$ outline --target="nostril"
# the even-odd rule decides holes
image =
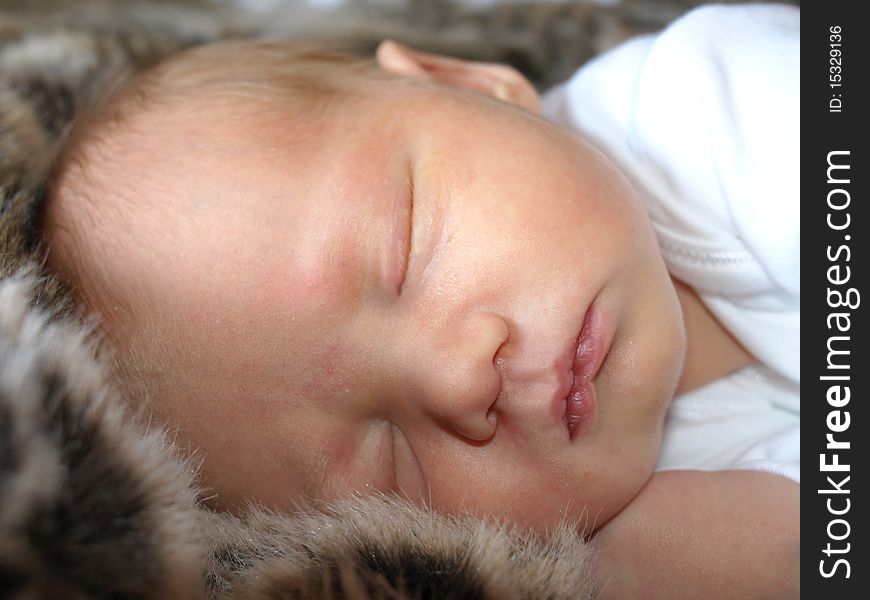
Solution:
[[[460,429],[459,433],[468,440],[479,443],[489,441],[494,435],[496,431],[498,418],[497,414],[494,410],[491,414],[483,415],[478,416],[473,422],[466,420],[465,427]]]
[[[492,404],[486,414],[486,418],[487,424],[491,426],[494,429],[498,426],[498,413],[495,408],[495,403]]]
[[[491,429],[490,438],[494,434],[498,424],[498,403],[504,392],[504,374],[506,367],[505,353],[510,335],[510,329],[506,320],[497,314],[489,313],[489,320],[488,335],[493,348],[490,370],[491,387],[488,393],[490,398],[488,407],[486,409],[485,419],[487,424]]]

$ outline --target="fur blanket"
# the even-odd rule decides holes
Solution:
[[[500,524],[465,518],[447,518],[390,498],[359,498],[325,506],[311,506],[290,516],[254,509],[240,517],[214,513],[198,503],[197,467],[180,453],[165,434],[148,427],[146,417],[131,412],[109,376],[108,359],[92,321],[72,303],[59,280],[43,270],[40,243],[33,233],[55,147],[69,121],[110,78],[145,67],[179,48],[231,35],[290,36],[331,44],[345,50],[370,52],[381,38],[393,37],[428,50],[453,52],[473,59],[511,62],[542,88],[564,78],[589,56],[640,30],[657,28],[690,6],[683,2],[652,12],[648,3],[626,0],[617,10],[594,2],[564,2],[521,7],[505,4],[477,11],[441,1],[407,0],[411,11],[397,12],[363,2],[350,4],[339,13],[319,12],[292,1],[264,3],[272,8],[255,13],[238,10],[239,3],[195,0],[180,4],[97,0],[75,3],[75,11],[60,11],[61,1],[0,0],[0,596],[18,598],[334,598],[592,598],[596,592],[589,565],[591,550],[568,526],[541,540]]]

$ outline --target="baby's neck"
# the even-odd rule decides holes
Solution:
[[[683,371],[675,394],[689,392],[757,361],[715,317],[703,303],[693,289],[678,280],[673,280],[682,309],[686,329],[687,343],[687,351]]]

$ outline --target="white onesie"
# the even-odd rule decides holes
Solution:
[[[584,65],[571,79],[543,95],[545,117],[580,133],[622,167],[648,208],[670,273],[693,287],[710,310],[760,362],[674,399],[668,414],[659,469],[754,469],[777,473],[799,483],[800,374],[799,57],[799,9],[790,5],[706,6],[690,12],[658,35],[638,37]]]

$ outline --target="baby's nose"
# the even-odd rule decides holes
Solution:
[[[447,323],[433,334],[431,359],[420,365],[420,373],[424,389],[423,408],[431,418],[450,428],[463,437],[475,441],[483,441],[491,438],[495,431],[497,422],[497,412],[494,406],[502,388],[502,379],[497,362],[498,353],[508,339],[509,333],[508,325],[502,317],[490,312],[482,312],[470,316],[455,323]]]

